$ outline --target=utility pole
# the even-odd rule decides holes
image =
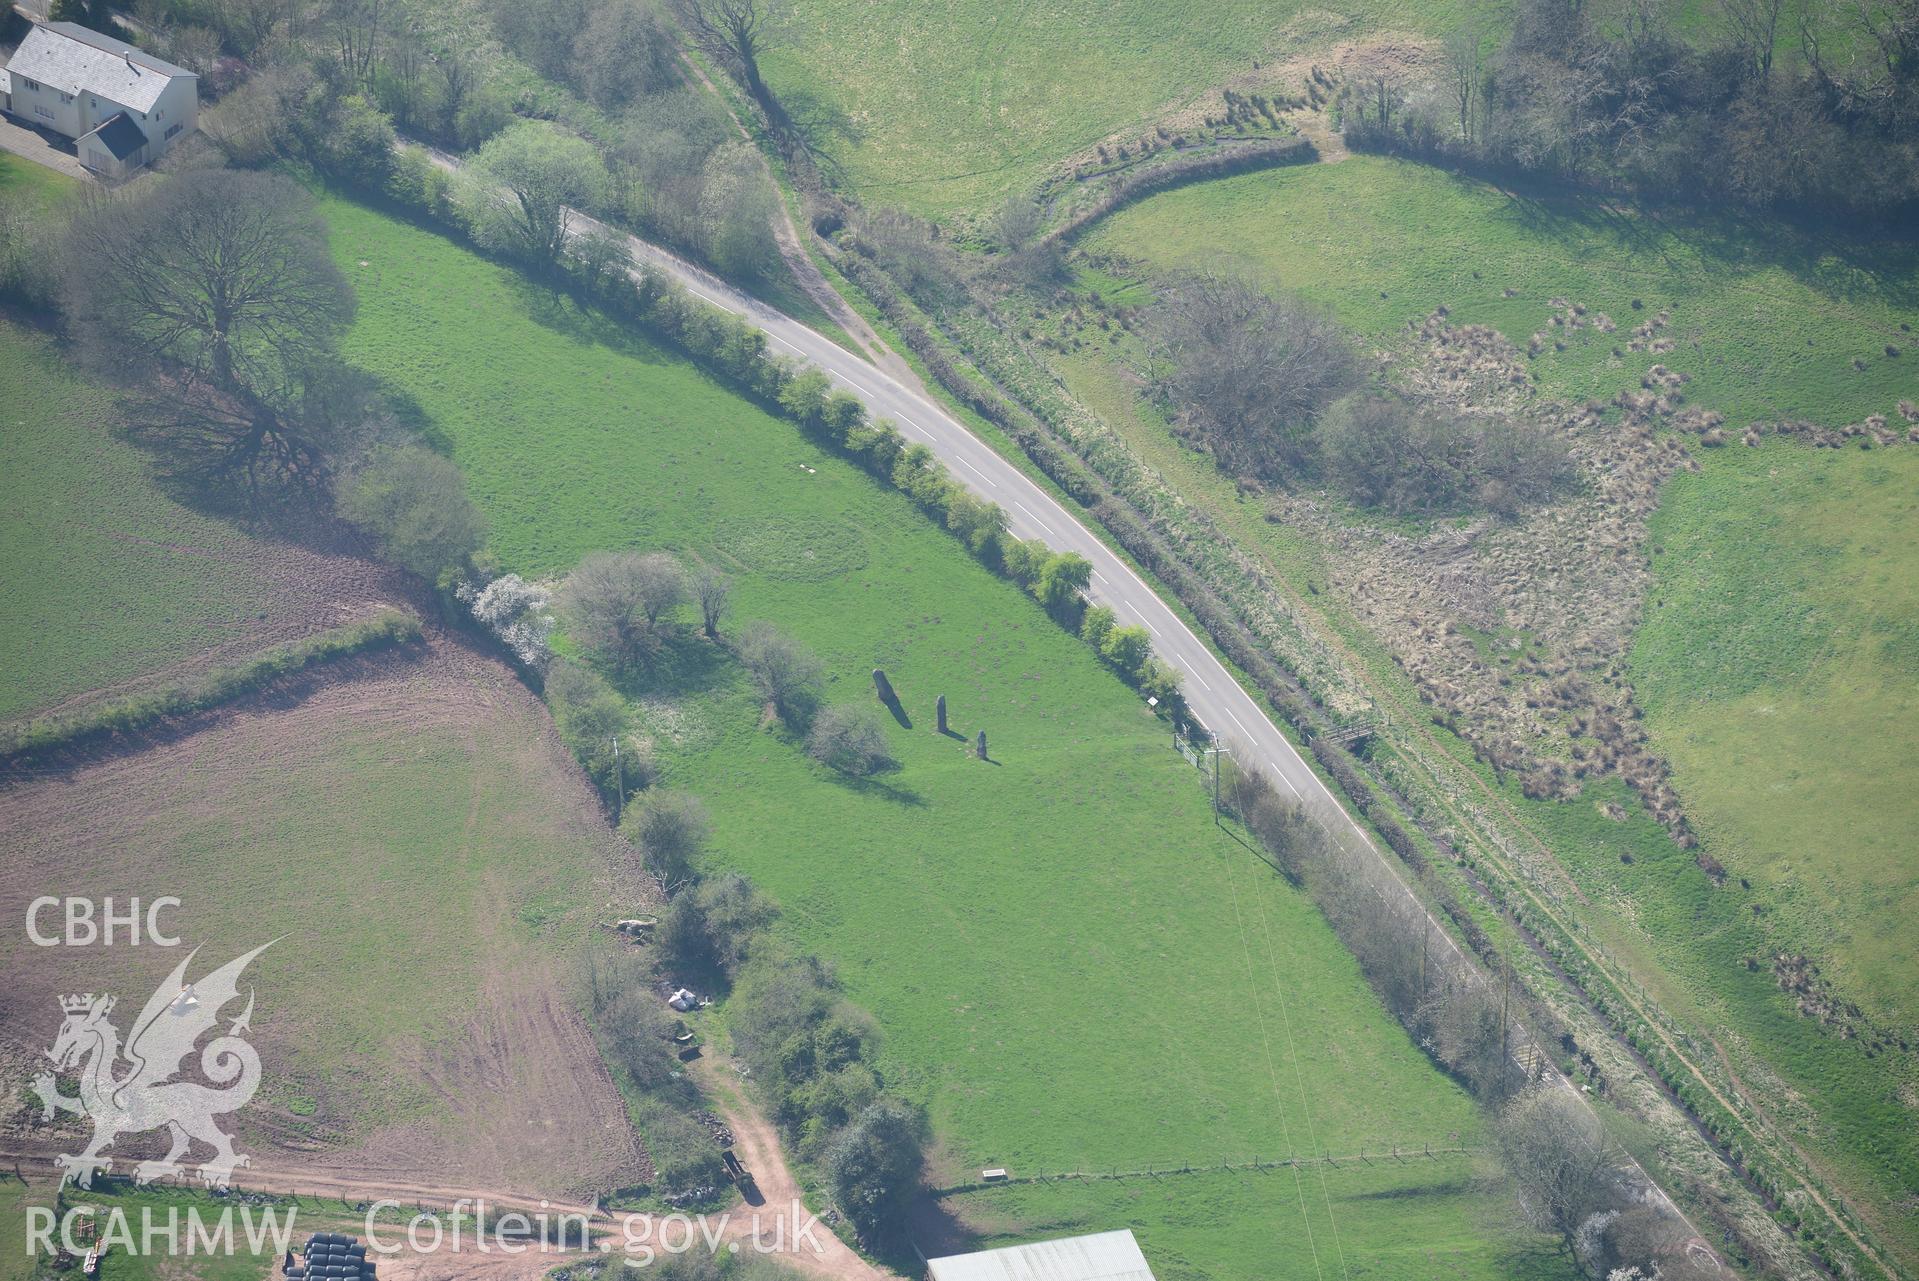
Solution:
[[[1511,976],[1511,967],[1510,960],[1506,960],[1503,969],[1502,1001],[1500,1019],[1502,1058],[1507,1054],[1508,1047],[1507,1026]]]
[[[616,785],[616,830],[623,817],[623,771],[618,736],[614,735],[611,739],[614,757]]]

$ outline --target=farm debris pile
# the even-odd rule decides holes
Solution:
[[[365,1246],[355,1238],[345,1234],[321,1232],[310,1236],[301,1255],[297,1260],[290,1252],[283,1263],[283,1274],[291,1281],[370,1281],[377,1275],[374,1261],[367,1259]]]

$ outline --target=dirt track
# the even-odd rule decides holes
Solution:
[[[866,1261],[822,1224],[796,1241],[794,1225],[807,1222],[800,1185],[785,1161],[774,1128],[745,1098],[729,1062],[709,1055],[695,1061],[693,1072],[735,1138],[735,1151],[753,1176],[762,1202],[756,1206],[741,1200],[706,1218],[716,1239],[740,1250],[762,1250],[823,1281],[897,1281],[896,1275]],[[621,1237],[620,1216],[604,1214],[596,1204],[548,1198],[522,1189],[399,1179],[377,1170],[348,1168],[321,1160],[306,1162],[274,1154],[256,1159],[236,1180],[237,1188],[340,1202],[340,1209],[386,1199],[430,1212],[450,1209],[456,1201],[484,1199],[490,1211],[581,1215],[590,1220],[599,1239],[616,1246]],[[529,1281],[572,1259],[594,1257],[595,1251],[532,1251],[522,1254],[477,1250],[469,1240],[463,1248],[418,1254],[404,1252],[381,1262],[381,1276],[396,1281]],[[36,1170],[50,1170],[52,1155],[72,1145],[53,1141],[13,1142],[0,1148],[0,1162],[15,1164],[31,1177]]]
[[[760,1111],[745,1100],[737,1077],[728,1060],[707,1054],[694,1061],[693,1073],[713,1106],[734,1134],[736,1154],[752,1176],[765,1203],[762,1211],[790,1216],[794,1207],[803,1204],[802,1189],[784,1159],[776,1132]],[[822,1249],[783,1252],[781,1258],[813,1275],[838,1281],[891,1281],[896,1275],[868,1262],[822,1225],[812,1234]],[[730,1234],[744,1240],[751,1239],[751,1220],[734,1224]],[[751,1216],[752,1208],[741,1203],[731,1213]]]

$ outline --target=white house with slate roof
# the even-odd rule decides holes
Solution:
[[[81,164],[106,176],[121,177],[160,158],[197,126],[197,75],[115,39],[70,22],[36,24],[4,69],[10,98],[4,109],[22,121],[73,139]]]

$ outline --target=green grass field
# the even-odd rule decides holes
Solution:
[[[1655,739],[1670,756],[1683,794],[1696,799],[1702,833],[1727,867],[1756,881],[1781,912],[1798,916],[1802,937],[1819,940],[1831,977],[1895,1024],[1919,1011],[1919,948],[1910,925],[1919,910],[1919,819],[1911,802],[1919,783],[1911,740],[1919,709],[1919,451],[1735,451],[1674,479],[1653,527],[1659,576],[1632,657],[1632,671]]]
[[[343,563],[257,537],[175,502],[151,478],[146,458],[112,435],[120,423],[114,394],[76,375],[42,332],[0,317],[0,386],[9,389],[0,423],[0,541],[9,551],[0,561],[0,590],[9,606],[0,612],[0,719],[16,717],[87,691],[112,689],[211,655],[230,660],[341,620],[323,607],[331,598],[324,572]],[[363,603],[369,587],[362,580],[347,596]]]
[[[10,153],[0,152],[0,201],[22,200],[42,208],[50,208],[81,190],[82,184],[67,175],[30,162]]]
[[[1444,304],[1456,322],[1492,324],[1523,349],[1532,332],[1548,329],[1551,298],[1559,297],[1611,315],[1619,332],[1571,334],[1566,352],[1544,351],[1533,363],[1545,391],[1559,396],[1609,398],[1657,361],[1692,375],[1688,400],[1723,411],[1736,425],[1758,418],[1803,417],[1834,426],[1875,413],[1893,414],[1897,401],[1919,395],[1919,339],[1899,326],[1919,324],[1919,249],[1816,237],[1780,225],[1635,214],[1576,198],[1519,197],[1484,183],[1405,161],[1357,155],[1335,164],[1275,170],[1195,186],[1154,197],[1116,215],[1087,238],[1086,248],[1149,270],[1238,269],[1324,304],[1360,333],[1389,344],[1402,326]],[[1633,325],[1670,308],[1673,352],[1611,354]]]
[[[230,559],[175,554],[168,547],[230,546],[237,537],[228,527],[174,505],[146,481],[142,459],[110,438],[113,397],[73,376],[43,335],[0,319],[0,384],[13,390],[0,443],[0,529],[10,552],[1,568],[11,606],[0,619],[0,650],[9,677],[0,693],[0,715],[16,715],[68,694],[91,689],[161,666],[271,603],[244,573],[226,572]]]
[[[846,121],[844,133],[820,135],[824,149],[862,201],[873,207],[900,207],[931,218],[993,212],[1010,194],[1030,190],[1053,165],[1117,131],[1142,128],[1159,113],[1182,105],[1224,79],[1268,62],[1382,31],[1444,32],[1462,11],[1454,0],[1422,5],[1399,0],[1368,0],[1342,15],[1292,2],[1266,6],[1246,0],[1209,0],[1177,7],[1140,0],[1097,6],[1010,6],[991,0],[873,4],[868,0],[827,0],[809,8],[792,45],[767,59],[768,82],[800,118],[836,114]]]
[[[661,746],[668,781],[703,795],[716,818],[714,864],[747,870],[782,903],[787,936],[835,962],[852,997],[878,1017],[890,1079],[929,1107],[939,1138],[937,1175],[954,1180],[995,1162],[1026,1170],[1421,1143],[1480,1135],[1475,1109],[1391,1024],[1314,908],[1210,824],[1204,789],[1139,700],[1012,586],[985,572],[904,500],[686,366],[440,238],[339,200],[326,203],[337,256],[361,292],[349,354],[406,395],[466,469],[506,568],[555,576],[595,547],[666,547],[722,565],[737,576],[737,619],[769,618],[819,651],[832,674],[830,700],[864,701],[871,667],[884,665],[916,724],[891,733],[903,770],[855,785],[828,776],[781,736],[758,728],[758,704],[730,665],[711,662],[671,694],[642,698],[641,715]],[[1273,1181],[1218,1239],[1191,1238],[1189,1275],[1266,1276],[1258,1233],[1336,1232],[1340,1199]],[[1446,1266],[1460,1275],[1506,1276],[1503,1260],[1532,1244],[1501,1225],[1502,1194],[1472,1191],[1474,1229],[1442,1244]],[[1388,1233],[1361,1227],[1344,1244],[1375,1275],[1414,1275]],[[932,731],[932,698],[943,692],[958,730],[987,729],[996,765]],[[1169,1234],[1196,1206],[1175,1201],[1142,1210],[1141,1229]],[[1051,1209],[1007,1230],[1041,1232]]]
[[[1020,1243],[1026,1236],[1012,1225],[1043,1225],[1043,1236],[1108,1230],[1116,1224],[1152,1223],[1136,1233],[1156,1277],[1187,1279],[1220,1275],[1208,1266],[1222,1255],[1253,1261],[1254,1274],[1266,1277],[1451,1276],[1459,1259],[1486,1256],[1485,1238],[1501,1236],[1502,1225],[1485,1217],[1484,1180],[1497,1177],[1491,1161],[1467,1157],[1376,1159],[1369,1153],[1366,1164],[1349,1160],[1332,1169],[1291,1170],[1214,1172],[974,1191],[947,1199],[944,1208],[976,1226],[983,1249]],[[1549,1242],[1511,1243],[1488,1259],[1500,1276],[1519,1281],[1567,1276],[1568,1264]],[[1328,1212],[1310,1236],[1270,1211],[1272,1201],[1302,1194]],[[1352,1248],[1355,1240],[1368,1243],[1363,1255]]]

